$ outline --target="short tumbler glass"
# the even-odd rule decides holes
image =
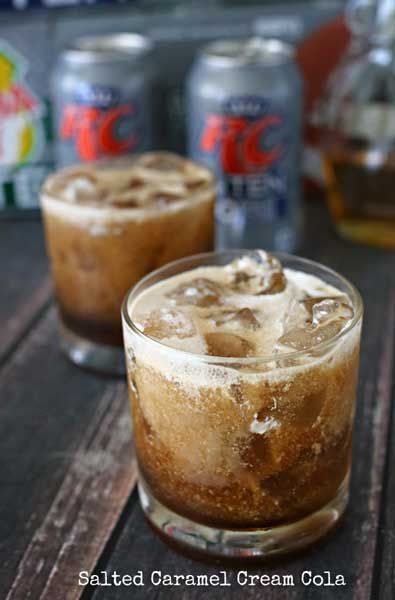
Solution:
[[[45,181],[41,196],[41,201],[47,246],[60,316],[60,340],[62,350],[70,360],[80,366],[110,374],[124,374],[125,365],[122,344],[122,330],[120,312],[123,299],[128,289],[146,274],[172,260],[213,249],[215,185],[212,176],[204,170],[208,184],[202,189],[193,189],[176,202],[160,204],[161,195],[158,202],[143,208],[104,204],[98,196],[96,204],[65,201],[56,189],[62,181],[88,177],[82,167],[77,166],[60,170]],[[105,163],[90,163],[89,177],[100,171],[133,168],[134,160],[129,158]],[[149,179],[149,168],[144,176]]]
[[[122,307],[124,338],[135,442],[139,468],[139,495],[146,517],[156,531],[179,549],[198,556],[255,558],[295,551],[318,540],[337,523],[345,509],[348,499],[352,439],[362,317],[362,301],[356,288],[337,273],[319,264],[290,255],[276,254],[284,267],[315,275],[347,295],[355,315],[345,328],[332,339],[307,350],[251,358],[225,358],[195,354],[170,347],[142,333],[133,321],[133,305],[137,297],[149,287],[172,276],[200,266],[224,265],[242,255],[241,250],[200,255],[176,261],[148,275],[129,292]],[[250,425],[255,421],[264,422],[268,417],[277,427],[267,427],[264,436]]]

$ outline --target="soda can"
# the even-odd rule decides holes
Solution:
[[[57,165],[61,166],[127,154],[139,153],[150,149],[154,146],[153,103],[153,92],[154,74],[152,62],[152,43],[147,37],[137,34],[122,33],[118,34],[80,37],[70,43],[61,53],[51,81],[51,90],[56,136],[55,153]]]
[[[263,248],[293,252],[297,246],[301,227],[301,175],[303,86],[301,76],[294,60],[292,46],[282,41],[255,37],[244,40],[226,40],[213,42],[202,49],[189,75],[187,83],[187,124],[189,157],[210,167],[218,177],[220,187],[216,213],[217,223],[217,246],[221,248]]]

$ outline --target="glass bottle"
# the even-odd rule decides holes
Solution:
[[[324,172],[327,186],[329,207],[337,229],[342,236],[357,241],[395,249],[395,0],[354,0],[348,4],[347,16],[352,35],[350,47],[345,57],[330,79],[327,93],[317,111],[323,132],[321,142],[324,164]]]

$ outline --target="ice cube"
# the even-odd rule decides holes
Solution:
[[[142,179],[138,177],[133,177],[129,180],[128,184],[128,188],[134,190],[139,189],[145,186],[146,184],[143,179]]]
[[[139,206],[139,202],[134,191],[132,190],[128,190],[115,194],[111,194],[109,197],[109,203],[114,206],[118,208],[134,208]]]
[[[141,327],[146,334],[160,340],[166,338],[177,337],[181,339],[193,336],[196,332],[194,324],[186,314],[180,310],[171,308],[163,308],[152,311],[145,320],[141,323]]]
[[[176,305],[194,305],[200,307],[207,307],[212,305],[221,303],[221,298],[222,288],[216,283],[205,278],[197,278],[180,285],[167,294],[167,297],[175,301]]]
[[[279,338],[278,343],[282,345],[289,346],[297,350],[307,350],[323,342],[328,341],[343,329],[344,325],[344,320],[338,319],[319,326],[315,326],[311,324],[306,324],[305,327],[296,327],[287,331],[284,335]]]
[[[354,313],[352,307],[348,304],[345,296],[337,297],[309,297],[304,299],[302,303],[306,308],[308,316],[304,326],[300,326],[292,327],[289,317],[285,323],[285,333],[278,341],[280,344],[292,347],[297,350],[306,350],[332,338],[343,329],[349,320],[353,317]]]
[[[153,201],[159,208],[164,207],[174,202],[179,201],[183,198],[179,195],[164,192],[160,192],[156,194],[155,194],[153,198],[150,200]]]
[[[171,171],[181,171],[182,167],[182,159],[177,156],[167,152],[153,152],[140,156],[136,163],[136,165],[144,167],[146,169],[152,169],[156,171],[168,172]]]
[[[231,287],[236,292],[256,295],[269,294],[274,294],[282,292],[286,286],[286,279],[279,261],[271,255],[263,251],[258,250],[250,254],[237,259],[230,263],[226,268],[231,277]]]
[[[207,179],[204,179],[200,177],[201,178],[196,178],[188,180],[185,181],[185,186],[189,191],[193,191],[201,187],[207,183]]]
[[[252,343],[240,336],[232,333],[218,332],[212,332],[205,335],[205,339],[208,349],[208,353],[213,356],[228,357],[237,357],[237,358],[250,356],[253,352],[254,348]]]
[[[345,321],[352,319],[354,315],[354,312],[350,305],[345,302],[341,299],[333,298],[326,298],[314,304],[312,308],[312,321],[313,325],[318,325],[324,322],[330,321],[334,319],[341,319]]]
[[[76,202],[82,203],[92,201],[98,194],[96,183],[96,180],[92,174],[83,172],[79,175],[75,174],[74,177],[68,180],[63,193],[65,200],[73,203]]]
[[[232,324],[236,324],[244,328],[252,329],[256,329],[260,327],[260,323],[251,309],[247,308],[240,309],[230,310],[225,310],[218,312],[211,316],[214,320],[217,326],[225,325],[228,323]]]

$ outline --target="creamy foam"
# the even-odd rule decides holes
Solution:
[[[215,183],[212,175],[207,169],[190,161],[169,153],[146,153],[135,159],[119,159],[110,163],[89,163],[64,169],[47,178],[41,193],[41,204],[46,213],[60,220],[65,221],[88,232],[92,236],[118,236],[123,234],[123,223],[141,223],[160,219],[164,216],[187,211],[193,206],[212,204],[215,198]]]
[[[98,208],[115,207],[119,209],[161,208],[188,199],[192,199],[213,186],[213,177],[210,171],[200,165],[171,153],[159,152],[144,154],[134,159],[120,159],[110,162],[87,163],[61,170],[48,178],[43,187],[43,194],[72,205],[87,206]]]
[[[256,294],[236,292],[232,287],[233,267],[229,265],[224,267],[200,267],[175,276],[156,284],[143,292],[130,308],[130,313],[138,328],[145,333],[172,347],[200,354],[212,354],[220,356],[232,356],[231,349],[229,354],[221,352],[217,353],[210,351],[210,336],[224,333],[224,346],[233,340],[237,346],[237,339],[230,336],[237,336],[246,341],[247,352],[243,353],[243,342],[239,352],[233,356],[267,356],[276,352],[281,353],[289,352],[293,349],[277,343],[292,320],[292,326],[303,326],[310,316],[303,302],[306,297],[315,297],[344,298],[340,291],[315,276],[285,268],[285,286],[281,292]],[[195,281],[218,285],[218,302],[214,299],[206,306],[198,306],[192,303],[188,305],[188,298],[176,299],[177,289],[185,290],[193,295]],[[176,322],[178,313],[183,315],[186,322],[193,324],[193,334],[185,336]],[[242,268],[246,268],[247,257],[243,257]],[[174,318],[172,323],[171,315],[166,311],[172,311]],[[164,325],[160,327],[162,320]]]
[[[226,266],[204,266],[173,276],[148,288],[129,304],[128,312],[137,328],[160,343],[153,343],[143,337],[139,338],[126,326],[124,330],[125,346],[128,353],[135,356],[137,363],[159,371],[164,378],[188,387],[188,393],[193,397],[194,389],[224,387],[229,389],[243,381],[253,385],[265,379],[268,383],[281,382],[285,389],[296,373],[321,365],[331,368],[347,359],[356,349],[360,333],[360,324],[322,353],[315,352],[315,346],[320,343],[319,333],[323,332],[323,341],[328,341],[349,324],[353,314],[350,300],[340,290],[317,277],[304,272],[288,269],[283,270],[277,261],[261,251],[257,251]],[[296,351],[292,335],[306,329],[313,332],[313,342],[309,350],[291,361],[282,362],[281,357]],[[237,357],[246,356],[252,363],[250,368],[246,362],[240,370],[236,363],[206,362],[202,355],[224,356],[229,361],[235,348]],[[314,318],[327,307],[327,301],[341,307],[340,317],[325,319],[317,326],[313,325]],[[196,293],[196,280],[205,280],[214,285],[203,298]],[[224,334],[224,353],[216,352],[210,345],[212,336],[216,339]],[[240,284],[240,271],[249,275]],[[220,290],[219,303],[215,298],[216,285]],[[239,285],[248,291],[234,289]],[[265,364],[259,363],[261,358],[265,358]],[[183,293],[180,304],[180,289]],[[185,296],[191,301],[187,305]],[[289,345],[287,335],[292,339]]]

